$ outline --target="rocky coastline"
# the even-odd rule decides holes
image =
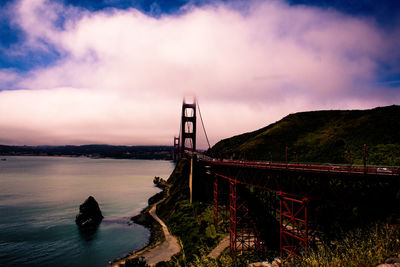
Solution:
[[[166,193],[164,188],[164,190],[156,194],[149,198],[148,202],[148,206],[141,211],[138,215],[132,217],[131,220],[135,223],[144,226],[150,230],[150,238],[148,244],[143,248],[140,251],[148,249],[153,247],[159,243],[164,241],[165,239],[163,232],[161,227],[156,221],[149,213],[150,210],[153,205],[165,197]]]
[[[119,262],[124,259],[140,258],[141,255],[150,250],[158,246],[165,241],[165,237],[161,226],[150,214],[150,209],[157,203],[167,197],[169,187],[167,182],[163,179],[156,176],[152,182],[163,191],[157,193],[148,199],[148,206],[143,209],[138,215],[131,217],[131,221],[135,223],[143,226],[150,230],[150,237],[147,245],[139,250],[136,251],[121,258],[115,259],[109,263],[110,267],[114,265],[114,263]]]
[[[135,223],[141,225],[149,229],[151,233],[148,245],[140,250],[144,250],[148,248],[154,247],[156,244],[165,240],[162,229],[159,223],[157,223],[155,219],[149,214],[149,212],[152,206],[163,199],[167,196],[167,192],[168,184],[165,180],[161,178],[156,176],[153,181],[154,184],[162,190],[162,191],[154,195],[148,199],[148,206],[142,210],[139,214],[130,219]]]

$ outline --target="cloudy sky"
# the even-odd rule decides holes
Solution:
[[[348,0],[269,0],[261,1],[121,0],[24,0],[18,1],[2,0],[0,10],[0,144],[19,145],[100,144],[141,145],[172,144],[174,135],[178,135],[182,100],[185,95],[197,95],[211,144],[228,137],[263,127],[291,113],[302,111],[326,109],[363,109],[400,103],[400,1]],[[204,148],[205,138],[200,134],[200,143]]]

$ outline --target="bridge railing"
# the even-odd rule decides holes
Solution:
[[[204,156],[198,156],[199,159],[213,165],[225,165],[252,168],[256,168],[276,170],[288,170],[292,171],[313,172],[329,173],[344,174],[366,174],[370,175],[391,176],[400,176],[400,167],[391,167],[369,166],[366,167],[362,166],[334,165],[333,164],[325,165],[309,164],[305,163],[301,164],[287,163],[276,163],[256,161],[245,161],[235,160],[217,159],[211,158]]]

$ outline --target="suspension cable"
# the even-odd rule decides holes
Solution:
[[[203,130],[205,134],[209,149],[211,148],[210,145],[210,144],[206,131],[202,117],[199,104],[197,99],[196,97],[196,101],[198,108],[201,121]]]

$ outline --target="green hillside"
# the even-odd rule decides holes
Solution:
[[[367,144],[367,164],[382,165],[400,165],[400,106],[394,105],[385,107],[380,107],[369,110],[346,110],[314,111],[291,114],[279,121],[264,128],[220,141],[212,149],[213,155],[217,157],[253,160],[263,160],[277,162],[285,162],[285,148],[288,147],[288,162],[297,162],[338,163],[348,163],[348,155],[345,150],[350,151],[351,164],[363,164],[363,145]]]

